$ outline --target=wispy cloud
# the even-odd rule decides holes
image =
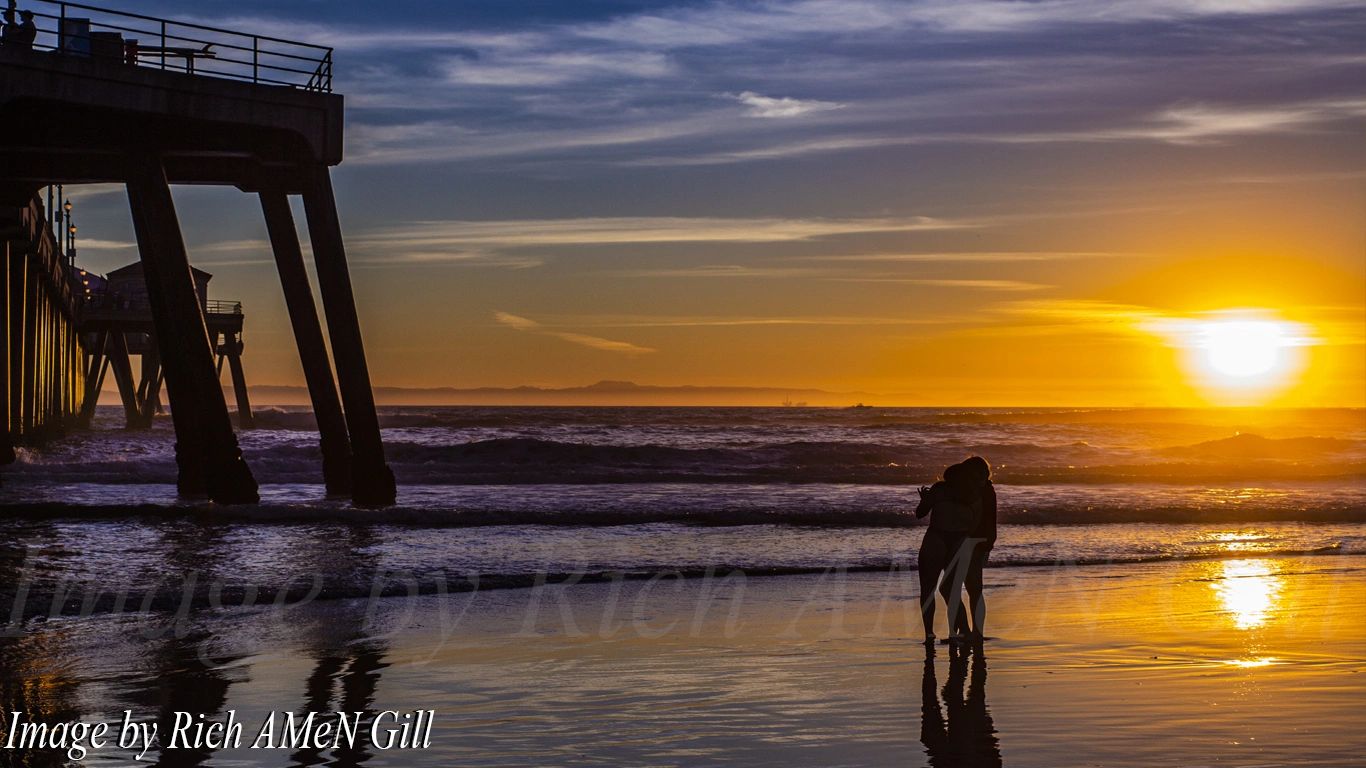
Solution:
[[[496,311],[493,315],[495,322],[521,332],[540,334],[560,339],[570,343],[601,351],[630,355],[650,354],[656,350],[626,342],[572,332],[554,330],[543,327],[540,323],[531,319],[502,311]]]
[[[1366,118],[1366,100],[1332,100],[1257,107],[1222,106],[1209,104],[1172,106],[1140,118],[1083,128],[1062,127],[1045,130],[1020,130],[1007,123],[997,130],[982,130],[978,125],[967,125],[955,132],[916,130],[915,125],[907,125],[902,133],[891,135],[833,135],[767,143],[749,148],[694,152],[682,155],[663,153],[624,160],[617,163],[629,166],[664,166],[715,165],[784,159],[819,154],[939,144],[1001,144],[1006,145],[1132,142],[1182,144],[1200,144],[1253,135],[1299,133],[1320,130],[1327,125]]]
[[[1024,281],[991,279],[907,278],[892,276],[858,276],[856,277],[833,277],[829,279],[845,282],[861,282],[894,284],[906,284],[940,288],[980,290],[1006,292],[1023,292],[1041,290],[1054,287],[1050,285]]]
[[[247,253],[262,252],[269,253],[272,247],[269,241],[257,239],[243,239],[239,240],[226,240],[199,244],[191,247],[191,251],[195,253]],[[305,247],[308,243],[301,243]]]
[[[730,264],[726,265],[703,265],[688,267],[621,270],[614,273],[626,277],[666,278],[745,279],[767,279],[800,278],[824,280],[833,282],[914,285],[934,288],[978,290],[1004,292],[1022,292],[1043,290],[1054,286],[1038,283],[1013,280],[961,278],[920,278],[881,273],[863,274],[819,268],[772,265],[755,265]]]
[[[1091,24],[1178,21],[1214,16],[1251,16],[1350,7],[1352,0],[1256,0],[1248,3],[1225,0],[1153,0],[1129,3],[1110,3],[1087,0],[1039,0],[1032,2],[1000,2],[993,0],[802,0],[786,3],[751,3],[717,2],[625,16],[607,22],[577,26],[576,33],[599,40],[622,40],[645,46],[675,48],[728,45],[823,34],[872,34],[911,30],[969,33],[999,33]]]
[[[707,315],[578,315],[545,321],[545,325],[569,325],[577,327],[606,328],[702,328],[812,326],[845,327],[902,326],[939,325],[962,322],[962,319],[945,316],[886,317],[872,316],[729,316]]]
[[[728,279],[744,278],[748,279],[763,278],[767,279],[824,277],[828,274],[826,270],[796,267],[735,264],[704,265],[617,270],[614,274],[624,277],[643,278],[696,278],[711,279],[715,278]]]
[[[1216,138],[1254,134],[1298,131],[1331,122],[1366,116],[1366,100],[1326,101],[1296,103],[1270,107],[1225,107],[1206,105],[1191,105],[1174,107],[1157,116],[1151,129],[1147,131],[1137,129],[1131,134],[1177,143],[1195,142]]]
[[[1144,255],[1130,252],[1086,251],[966,251],[962,252],[945,252],[842,254],[803,256],[793,257],[796,261],[834,262],[899,263],[973,262],[1003,263],[1096,259],[1119,257],[1131,258]]]
[[[290,25],[312,42],[335,46],[361,59],[338,72],[353,106],[349,162],[371,164],[495,161],[504,158],[627,166],[718,165],[939,143],[1197,142],[1306,130],[1362,114],[1359,105],[1331,101],[1361,66],[1359,51],[1321,50],[1322,25],[1294,23],[1361,8],[1354,0],[1156,0],[1111,4],[1092,0],[771,0],[759,3],[716,1],[664,4],[599,18],[467,29],[399,23]],[[285,12],[205,21],[245,29],[284,25]],[[1295,69],[1322,86],[1297,88],[1288,72]],[[1158,63],[1182,68],[1180,83],[1166,77]],[[715,109],[718,93],[746,107]],[[1231,92],[1247,100],[1241,104],[1218,103]],[[1210,88],[1210,80],[1225,80],[1229,87]]]
[[[1084,25],[1120,25],[1138,22],[1169,22],[1203,18],[1270,16],[1357,7],[1355,0],[1150,0],[1128,3],[1110,3],[1091,0],[1038,0],[1028,3],[993,0],[802,0],[754,3],[717,0],[620,15],[602,21],[574,22],[547,29],[510,31],[458,30],[416,26],[295,24],[284,14],[180,17],[227,28],[257,29],[289,24],[295,37],[307,42],[358,51],[403,49],[532,50],[575,40],[579,45],[607,43],[660,50],[703,48],[807,37],[812,35],[870,33],[890,34],[912,30],[969,33],[998,33]]]
[[[442,68],[448,81],[456,84],[511,87],[541,87],[586,80],[658,78],[674,72],[674,65],[666,55],[652,52],[612,51],[608,52],[560,52],[472,58],[458,57],[447,60]]]
[[[765,118],[790,118],[816,112],[822,112],[841,109],[847,105],[838,103],[811,99],[807,100],[785,97],[770,97],[761,95],[752,91],[745,91],[730,97],[749,107],[745,114],[752,117]]]
[[[953,220],[924,216],[860,218],[769,218],[647,217],[602,217],[481,221],[434,221],[414,222],[397,227],[369,230],[352,239],[367,247],[382,247],[395,252],[438,248],[516,248],[556,246],[702,242],[769,243],[804,241],[827,237],[882,232],[934,231],[978,228],[991,224],[984,220]]]
[[[78,250],[84,251],[88,250],[105,251],[120,251],[134,249],[138,248],[136,242],[91,238],[82,238],[77,241]]]

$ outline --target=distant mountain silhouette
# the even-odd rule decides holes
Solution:
[[[847,406],[859,401],[878,403],[879,395],[865,392],[833,392],[825,390],[763,387],[677,385],[673,386],[643,385],[627,381],[604,380],[586,386],[555,388],[529,386],[464,388],[424,388],[376,387],[374,391],[377,402],[384,405],[692,405],[781,406],[786,402],[804,402],[814,406]],[[282,405],[309,403],[307,391],[303,386],[251,386],[252,402]]]

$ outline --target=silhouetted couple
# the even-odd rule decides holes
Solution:
[[[7,47],[19,48],[25,50],[31,50],[37,34],[36,26],[33,20],[34,12],[27,10],[18,13],[21,20],[16,20],[16,0],[8,0],[8,5],[4,13],[4,26],[0,34],[0,43]]]
[[[921,609],[927,645],[932,647],[935,640],[933,629],[936,606],[936,591],[944,598],[948,611],[951,643],[982,642],[986,610],[983,591],[983,570],[996,539],[996,494],[990,479],[990,466],[982,457],[974,456],[946,469],[940,482],[919,489],[920,501],[915,512],[917,518],[931,517],[918,555]],[[965,588],[972,611],[971,623],[961,597]]]

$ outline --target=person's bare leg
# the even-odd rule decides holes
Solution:
[[[961,586],[955,602],[953,579],[946,576],[940,583],[939,591],[945,602],[946,606],[950,606],[950,611],[956,601],[957,609],[950,634],[968,636],[971,632],[971,626],[969,620],[967,604],[963,601],[961,593]]]
[[[932,571],[924,565],[922,560],[919,570],[921,612],[926,642],[932,644],[934,639],[934,621],[936,609],[935,603],[936,587],[938,580],[939,571]]]
[[[972,610],[973,638],[980,642],[985,636],[984,630],[986,611],[986,605],[984,597],[983,571],[989,550],[979,545],[974,552],[970,568],[964,582]]]
[[[921,614],[927,643],[933,643],[934,637],[935,599],[940,576],[946,559],[943,544],[938,536],[927,534],[919,551],[917,565],[920,587]]]
[[[951,636],[965,638],[970,637],[972,629],[969,625],[966,608],[962,598],[965,583],[971,570],[971,563],[977,540],[967,539],[960,543],[955,551],[947,553],[941,590],[945,598],[951,620]]]

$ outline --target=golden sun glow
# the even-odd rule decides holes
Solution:
[[[1190,318],[1168,318],[1148,324],[1148,329],[1164,337],[1169,344],[1184,351],[1184,365],[1191,380],[1212,401],[1219,404],[1246,405],[1263,402],[1289,389],[1296,384],[1305,365],[1305,348],[1315,342],[1307,328],[1300,324],[1282,319],[1268,309],[1238,309],[1217,311]]]

